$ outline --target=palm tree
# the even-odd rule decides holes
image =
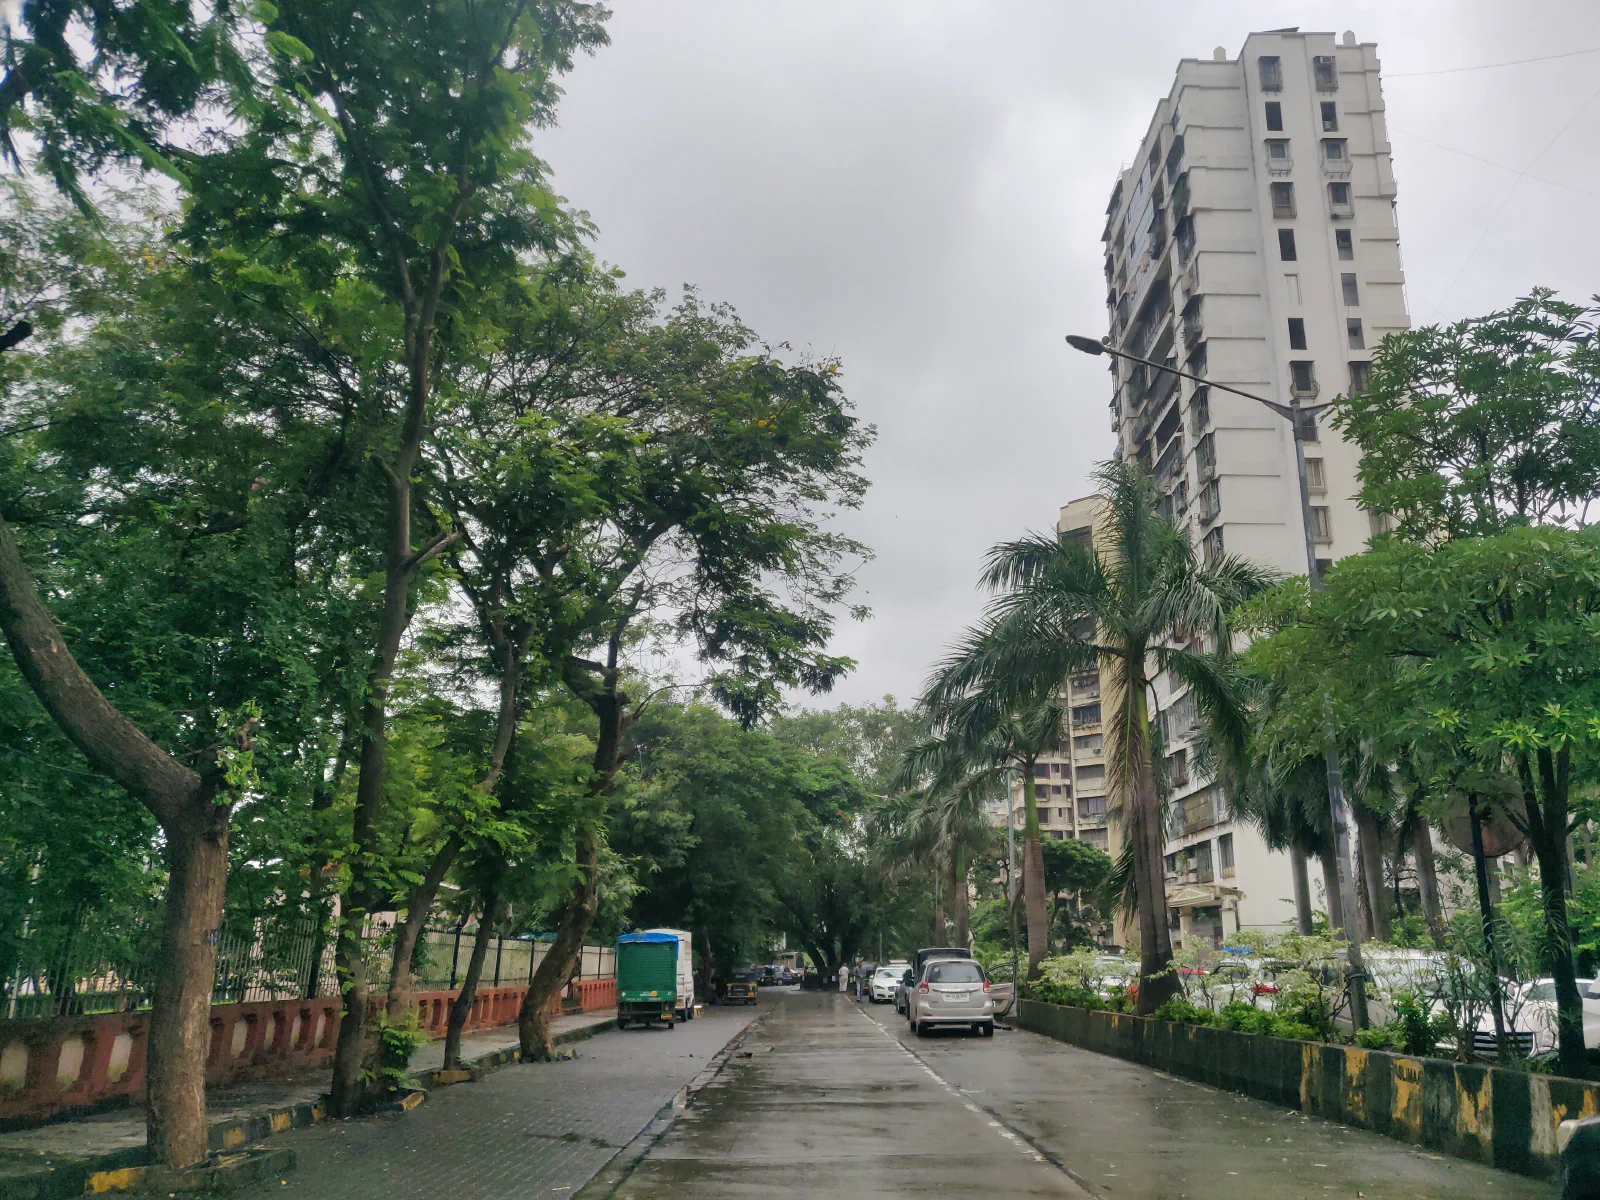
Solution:
[[[1039,825],[1033,779],[1036,760],[1059,745],[1065,712],[1051,700],[1035,698],[1008,710],[989,705],[983,695],[963,695],[941,690],[947,671],[958,668],[966,653],[988,636],[986,625],[970,631],[956,651],[935,671],[922,706],[937,735],[908,749],[905,769],[931,777],[934,795],[942,796],[949,809],[961,811],[968,821],[981,816],[982,800],[1009,792],[1009,777],[1015,772],[1021,779],[1025,813],[1022,881],[1028,932],[1029,977],[1037,976],[1040,963],[1048,951],[1048,921]],[[936,693],[949,699],[943,706],[928,702]]]
[[[1269,572],[1232,555],[1199,562],[1186,536],[1156,514],[1154,482],[1134,465],[1111,461],[1096,470],[1103,508],[1091,546],[1041,533],[998,545],[988,555],[983,582],[993,594],[983,624],[942,666],[924,701],[929,711],[954,713],[967,729],[991,725],[1040,703],[1069,675],[1099,669],[1105,695],[1107,780],[1123,811],[1131,843],[1141,952],[1140,1012],[1152,1011],[1179,991],[1166,919],[1161,813],[1149,738],[1152,677],[1162,670],[1194,693],[1199,714],[1228,737],[1246,737],[1248,715],[1218,657],[1186,648],[1198,634],[1209,636],[1224,656],[1230,645],[1229,611],[1272,582]]]

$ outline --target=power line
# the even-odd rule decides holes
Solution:
[[[1600,53],[1600,47],[1592,48],[1502,62],[1433,70],[1397,73],[1384,72],[1384,78],[1388,80],[1460,73],[1499,68],[1549,61],[1590,54]]]
[[[1474,153],[1440,143],[1408,131],[1389,125],[1390,131],[1441,150],[1465,157],[1492,167],[1521,175],[1528,179],[1548,185],[1579,193],[1600,200],[1600,192],[1525,172],[1509,165],[1486,158]]]

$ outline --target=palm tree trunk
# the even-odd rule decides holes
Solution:
[[[944,909],[944,893],[941,867],[937,864],[933,868],[934,904],[933,935],[929,944],[936,946],[944,945],[948,937]]]
[[[1023,877],[1028,949],[1028,979],[1038,978],[1040,971],[1039,965],[1046,955],[1047,922],[1045,896],[1043,859],[1034,783],[1035,763],[1030,760],[1025,763],[1022,783],[1025,812],[1024,839],[1024,872]]]
[[[970,939],[969,922],[969,903],[966,865],[959,844],[953,844],[950,851],[950,888],[952,903],[952,912],[955,928],[954,945],[966,948],[969,944]]]
[[[1312,908],[1307,855],[1299,845],[1292,845],[1289,851],[1291,863],[1297,930],[1301,935],[1310,935],[1313,929]]]
[[[1324,885],[1330,934],[1337,935],[1344,927],[1344,919],[1337,859],[1333,847],[1327,844],[1318,852],[1324,878]]]
[[[1417,863],[1419,890],[1425,921],[1435,945],[1442,948],[1444,935],[1444,925],[1438,885],[1437,872],[1430,827],[1425,820],[1419,820],[1415,825],[1412,838],[1412,849]]]
[[[1127,752],[1130,760],[1127,765],[1129,818],[1135,849],[1134,863],[1141,951],[1141,963],[1137,1012],[1145,1016],[1181,993],[1181,985],[1172,965],[1172,949],[1166,909],[1163,848],[1158,798],[1146,738],[1128,739]],[[1143,687],[1141,683],[1136,718],[1144,720]]]
[[[1383,852],[1382,835],[1377,814],[1365,805],[1358,802],[1353,806],[1361,845],[1362,881],[1370,917],[1370,935],[1386,943],[1392,935],[1388,900],[1383,883]]]

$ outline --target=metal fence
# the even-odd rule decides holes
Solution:
[[[0,978],[0,1019],[24,1019],[139,1010],[149,1006],[160,945],[159,928],[97,928],[69,938],[31,938],[20,941],[16,961]],[[332,932],[313,916],[287,921],[256,920],[249,927],[219,933],[212,1003],[256,1002],[336,995],[338,988]],[[451,990],[465,978],[475,936],[473,924],[426,928],[414,952],[412,968],[418,990]],[[526,985],[548,951],[549,943],[527,938],[497,937],[486,954],[481,986]],[[373,986],[383,988],[389,975],[394,937],[392,926],[379,923],[365,933],[366,975]],[[589,979],[615,976],[614,950],[608,946],[584,946],[574,978]]]

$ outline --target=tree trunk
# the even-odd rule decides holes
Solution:
[[[937,864],[933,871],[934,897],[933,932],[929,945],[941,946],[946,944],[948,937],[944,907],[944,892],[941,869]]]
[[[1545,929],[1544,948],[1556,992],[1559,1073],[1574,1078],[1586,1078],[1588,1069],[1584,1042],[1582,1000],[1577,987],[1567,912],[1565,858],[1568,819],[1569,759],[1566,749],[1555,755],[1548,748],[1536,751],[1537,780],[1526,753],[1518,756],[1529,826],[1529,838],[1539,865]]]
[[[955,928],[954,945],[966,948],[970,941],[966,866],[959,846],[953,844],[950,850],[950,884],[953,916]]]
[[[1382,835],[1378,815],[1360,801],[1353,804],[1361,850],[1362,883],[1370,920],[1370,936],[1387,943],[1392,935],[1388,896],[1384,884]]]
[[[1425,921],[1431,937],[1436,947],[1443,948],[1444,940],[1444,924],[1438,884],[1437,872],[1430,826],[1426,821],[1420,819],[1415,823],[1412,841],[1412,851],[1417,863],[1419,893]]]
[[[61,639],[6,522],[0,518],[0,624],[21,674],[52,719],[95,769],[114,779],[155,816],[166,837],[169,874],[163,922],[163,954],[156,973],[147,1056],[147,1145],[153,1164],[178,1169],[204,1161],[207,1151],[204,1069],[210,1041],[209,1006],[214,973],[215,945],[226,879],[230,801],[219,800],[220,764],[215,761],[200,775],[161,749],[104,697]],[[235,735],[241,747],[249,746],[249,725]]]
[[[1129,685],[1127,701],[1134,710],[1127,715],[1135,733],[1114,750],[1125,756],[1124,776],[1127,781],[1125,812],[1134,846],[1134,871],[1141,960],[1137,1013],[1145,1016],[1182,993],[1181,984],[1173,967],[1171,938],[1167,918],[1160,805],[1150,754],[1145,680],[1140,679]],[[1122,723],[1124,715],[1119,712],[1116,719]]]
[[[1291,845],[1289,852],[1290,856],[1297,931],[1304,936],[1309,936],[1313,930],[1312,904],[1307,856],[1299,845]]]
[[[210,1007],[215,965],[216,939],[222,916],[228,849],[227,815],[198,814],[168,836],[169,879],[163,921],[161,958],[156,966],[147,1055],[148,1144],[151,1161],[163,1164],[196,1164],[207,1156],[207,1136],[205,1068],[211,1038]]]
[[[462,834],[454,833],[443,843],[422,879],[407,898],[406,918],[397,931],[389,981],[386,1008],[389,1021],[399,1021],[411,1006],[412,958],[439,889],[466,844]],[[498,706],[495,734],[484,776],[478,781],[478,790],[486,796],[493,794],[500,780],[515,733],[518,716],[519,690],[527,631],[515,638],[507,633],[503,604],[495,611],[483,615],[483,624],[489,628],[492,648],[500,661]]]
[[[493,939],[497,925],[498,897],[492,888],[485,897],[467,970],[457,995],[450,1007],[444,1051],[443,1067],[447,1070],[459,1070],[461,1040],[464,1027],[471,1012],[489,944]]]
[[[1024,836],[1024,864],[1023,877],[1025,910],[1027,925],[1028,962],[1027,977],[1032,980],[1039,976],[1041,963],[1047,952],[1048,921],[1047,917],[1042,849],[1034,783],[1034,762],[1029,760],[1025,763],[1022,783],[1025,811]]]
[[[1337,936],[1344,927],[1344,919],[1337,856],[1333,846],[1329,844],[1320,849],[1318,853],[1324,878],[1325,897],[1330,934]]]
[[[598,871],[599,835],[593,824],[585,823],[579,827],[576,837],[576,861],[578,876],[566,903],[556,937],[534,975],[519,1012],[518,1033],[522,1061],[550,1061],[555,1057],[548,1008],[568,982],[598,905]]]

